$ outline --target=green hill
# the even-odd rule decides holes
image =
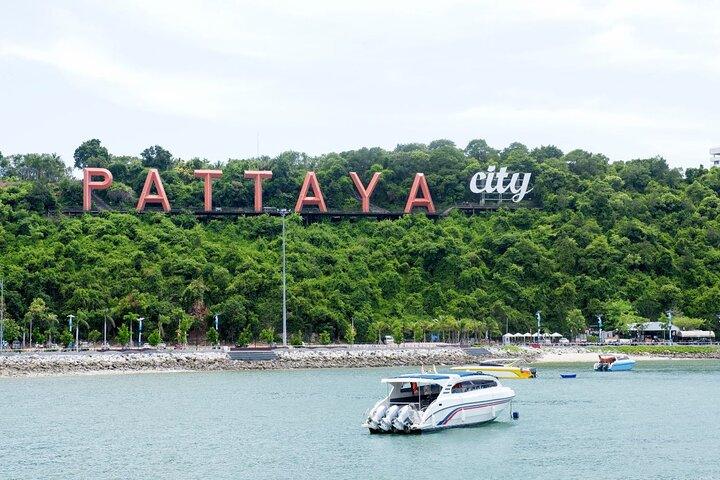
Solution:
[[[274,178],[265,182],[264,197],[267,206],[293,208],[306,171],[315,170],[330,210],[360,210],[349,172],[356,171],[366,183],[374,171],[383,173],[372,202],[376,208],[402,211],[415,171],[425,173],[438,210],[478,199],[466,187],[471,175],[492,165],[533,174],[533,190],[525,207],[467,216],[457,212],[437,221],[418,213],[396,220],[322,221],[308,224],[295,214],[288,218],[288,331],[306,336],[325,331],[338,340],[348,336],[354,323],[358,341],[371,341],[383,333],[420,338],[433,331],[448,338],[533,330],[535,311],[541,310],[545,329],[564,333],[577,332],[601,313],[608,328],[620,328],[642,318],[657,320],[668,308],[697,321],[704,328],[717,329],[720,306],[720,169],[670,169],[661,157],[612,163],[604,156],[577,150],[565,154],[553,146],[530,150],[518,143],[498,152],[477,139],[461,150],[445,139],[426,144],[399,145],[393,152],[375,148],[311,157],[290,151],[275,158],[231,160],[221,166],[201,159],[179,160],[160,147],[148,148],[139,158],[110,155],[97,141],[85,142],[75,153],[75,166],[101,166],[111,170],[116,181],[110,190],[97,193],[104,203],[119,211],[73,217],[58,212],[82,205],[82,187],[57,156],[40,154],[0,157],[0,252],[10,339],[33,318],[35,335],[59,334],[69,313],[80,317],[84,338],[90,330],[102,331],[104,318],[113,319],[112,338],[120,324],[138,316],[146,317],[144,333],[160,328],[166,341],[189,330],[190,339],[203,338],[214,313],[221,313],[221,336],[227,341],[281,329],[280,218],[267,216],[218,219],[199,219],[193,214],[133,213],[148,168],[159,168],[174,211],[203,208],[203,183],[192,175],[195,168],[223,168],[223,177],[214,183],[214,205],[252,208],[253,184],[242,177],[244,169],[272,169]]]

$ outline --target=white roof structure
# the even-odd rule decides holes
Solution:
[[[712,148],[710,149],[710,153],[713,157],[712,162],[713,160],[713,165],[718,166],[720,165],[720,147],[715,147],[717,148]]]

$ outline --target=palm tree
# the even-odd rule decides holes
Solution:
[[[115,325],[115,324],[114,320],[110,314],[108,309],[105,309],[104,314],[104,321],[103,342],[103,346],[106,347],[108,346],[107,339],[107,325],[109,321],[111,325],[114,329]]]
[[[57,315],[53,313],[51,313],[46,316],[47,328],[46,332],[48,335],[48,343],[52,345],[52,336],[53,332],[56,332],[56,327],[59,323]]]
[[[170,324],[171,320],[169,316],[167,315],[159,315],[157,323],[157,328],[160,339],[162,341],[165,332],[164,331],[164,325],[166,324]]]

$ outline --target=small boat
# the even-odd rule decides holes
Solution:
[[[636,362],[628,357],[629,356],[622,354],[624,355],[599,355],[599,361],[594,364],[594,371],[625,371],[632,370]]]
[[[495,420],[501,412],[505,410],[515,396],[515,392],[510,388],[502,386],[495,377],[472,372],[459,373],[421,373],[400,375],[395,377],[384,378],[380,381],[389,386],[389,394],[373,406],[362,425],[372,433],[417,433],[448,428],[475,425]]]
[[[483,361],[473,365],[468,365],[456,367],[452,367],[452,370],[467,371],[482,373],[505,379],[527,379],[537,377],[536,368],[522,367],[515,365],[521,361],[520,359],[495,359],[491,360]]]
[[[574,373],[562,373],[560,374],[561,378],[576,378],[577,375]]]

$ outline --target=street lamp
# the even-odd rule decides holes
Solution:
[[[70,314],[66,317],[68,317],[68,327],[70,334],[72,333],[73,319],[76,318],[75,315]],[[77,339],[76,341],[76,349],[77,347]]]
[[[218,336],[218,342],[217,340],[218,348],[220,344],[219,327],[219,318],[220,314],[215,314],[214,317],[215,330]]]
[[[538,344],[540,344],[541,326],[541,313],[539,310],[536,312],[537,324],[538,329],[537,340]]]
[[[141,347],[142,345],[141,339],[142,331],[142,323],[144,319],[145,321],[145,317],[140,317],[136,320],[139,322],[138,339],[138,347]]]
[[[283,328],[283,346],[287,347],[287,323],[286,300],[286,215],[290,212],[286,209],[280,209],[279,212],[282,218],[282,295],[282,306]]]
[[[671,346],[672,344],[672,310],[668,310],[667,312],[668,320],[668,341]]]
[[[0,352],[2,352],[4,348],[4,307],[5,309],[4,302],[4,280],[0,278]]]
[[[599,343],[602,343],[602,316],[601,314],[597,314],[596,318],[598,319],[598,334],[599,332],[598,339]]]

